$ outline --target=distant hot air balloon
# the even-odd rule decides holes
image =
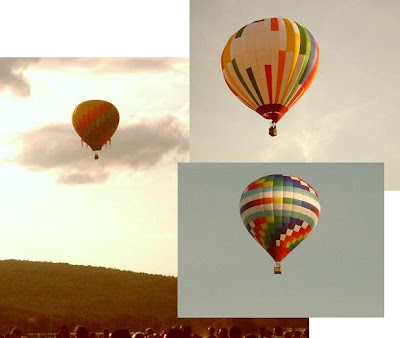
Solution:
[[[119,114],[117,108],[112,104],[106,101],[100,100],[89,100],[81,103],[76,107],[73,113],[72,120],[73,126],[83,142],[90,146],[93,151],[100,151],[103,145],[111,142],[111,137],[117,129],[119,122]],[[95,152],[95,159],[98,159],[98,154]]]
[[[247,230],[253,237],[271,256],[276,261],[275,273],[281,274],[280,262],[298,245],[308,236],[317,223],[320,215],[320,205],[319,198],[317,193],[310,184],[298,177],[291,175],[274,174],[260,178],[249,184],[242,194],[240,204],[240,212],[242,220]]]
[[[269,132],[271,136],[277,136],[276,124],[307,90],[315,77],[319,64],[319,49],[317,43],[309,31],[303,26],[289,19],[283,18],[268,18],[253,22],[243,27],[230,37],[222,53],[221,63],[224,79],[230,89],[243,103],[266,119],[272,120]]]

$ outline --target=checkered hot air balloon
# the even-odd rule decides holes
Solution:
[[[270,136],[277,136],[276,124],[283,116],[298,100],[305,92],[311,84],[316,74],[319,64],[319,50],[318,45],[311,33],[303,26],[289,19],[283,18],[268,18],[253,22],[243,27],[230,37],[223,51],[221,59],[222,72],[226,83],[230,89],[243,103],[266,119],[271,119]]]
[[[111,137],[117,129],[119,122],[119,114],[117,108],[112,104],[106,101],[100,100],[89,100],[81,103],[76,107],[73,113],[72,120],[73,125],[76,131],[81,138],[81,141],[90,146],[93,151],[95,151],[95,159],[98,159],[98,155],[96,151],[100,151],[104,145],[111,142]]]
[[[243,223],[248,231],[253,237],[271,256],[276,261],[275,273],[281,273],[280,262],[296,247],[308,236],[317,223],[319,218],[321,208],[319,198],[317,193],[310,184],[298,177],[291,175],[274,174],[259,178],[248,185],[242,194],[240,202],[240,212]]]

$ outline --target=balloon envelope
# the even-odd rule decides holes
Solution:
[[[232,35],[224,48],[221,59],[222,72],[226,83],[232,92],[246,105],[265,118],[269,119],[277,123],[299,98],[303,95],[314,79],[319,63],[319,49],[317,43],[309,31],[303,26],[289,19],[283,18],[267,18],[248,24]]]
[[[89,145],[93,151],[101,150],[103,145],[110,141],[111,137],[117,129],[119,122],[119,114],[117,108],[112,104],[106,101],[100,100],[90,100],[80,103],[74,110],[72,118],[73,125],[76,131],[83,141]]]
[[[242,194],[240,204],[240,212],[242,220],[247,230],[253,237],[272,257],[277,262],[281,261],[298,245],[308,236],[317,223],[320,213],[320,205],[319,198],[317,193],[310,184],[298,177],[291,175],[286,175],[276,174],[259,178],[248,185]]]

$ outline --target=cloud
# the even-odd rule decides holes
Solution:
[[[153,72],[157,73],[162,72],[176,71],[182,66],[188,67],[188,58],[151,57],[141,58],[136,57],[134,58],[45,58],[41,59],[40,66],[41,67],[53,69],[61,67],[68,67],[89,69],[99,73],[115,73],[132,72],[136,73],[145,72]]]
[[[104,170],[98,169],[94,171],[83,172],[79,170],[69,169],[68,171],[62,172],[58,178],[57,183],[70,184],[72,185],[77,184],[100,183],[106,182],[110,174]]]
[[[10,90],[14,94],[21,97],[26,97],[30,95],[30,85],[26,80],[23,73],[30,65],[39,61],[39,58],[5,58],[0,58],[0,90]]]
[[[188,159],[188,128],[176,117],[169,114],[160,118],[143,120],[135,124],[119,128],[112,139],[112,150],[105,149],[99,153],[100,157],[99,161],[93,161],[93,154],[88,152],[81,148],[79,138],[73,129],[71,125],[66,124],[48,125],[19,135],[18,140],[20,144],[20,152],[12,161],[32,170],[59,170],[58,182],[68,184],[101,183],[107,180],[111,171],[117,168],[132,171],[141,171],[150,169],[161,163],[173,163],[177,161],[184,161]]]

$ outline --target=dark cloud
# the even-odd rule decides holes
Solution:
[[[23,73],[30,65],[39,61],[39,58],[12,58],[0,57],[0,90],[10,90],[14,94],[21,97],[26,97],[30,95],[30,88],[29,84],[26,80]]]
[[[48,68],[70,67],[73,68],[82,68],[101,73],[130,72],[164,72],[173,71],[181,64],[188,64],[188,59],[182,58],[152,57],[140,58],[134,57],[136,58],[45,58],[41,59],[40,66]]]
[[[136,124],[119,128],[112,139],[112,149],[103,149],[99,154],[101,158],[97,161],[93,161],[93,152],[84,150],[80,145],[80,141],[72,126],[67,124],[50,125],[28,132],[20,134],[18,138],[21,143],[21,152],[12,160],[32,170],[58,170],[60,174],[57,182],[71,184],[96,183],[107,181],[110,171],[117,168],[121,168],[133,171],[139,171],[149,169],[162,162],[171,163],[188,159],[188,128],[174,116],[168,115],[161,118],[141,121]]]

